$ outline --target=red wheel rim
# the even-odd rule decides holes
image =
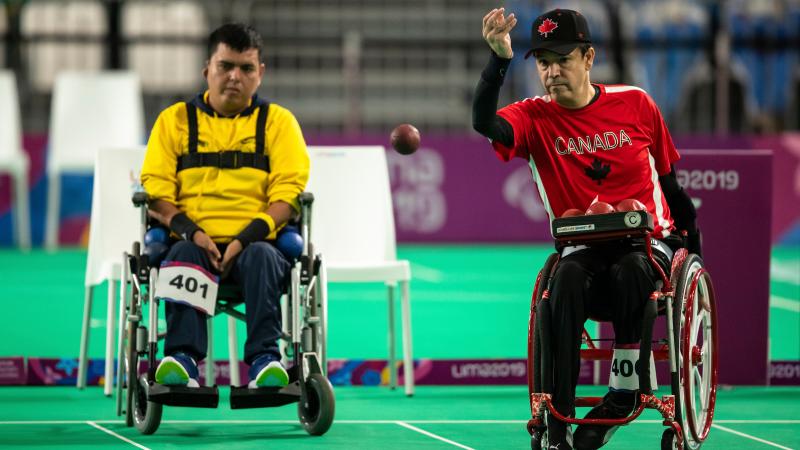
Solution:
[[[705,269],[701,268],[694,274],[686,302],[686,307],[684,315],[684,325],[681,337],[681,348],[682,360],[686,362],[681,369],[681,376],[683,377],[682,390],[685,406],[683,413],[688,423],[689,432],[696,442],[703,442],[707,437],[711,427],[715,407],[718,367],[716,312],[715,296],[710,277]],[[698,425],[694,412],[695,400],[692,387],[695,363],[698,357],[703,362],[703,354],[697,346],[692,344],[691,340],[700,329],[694,330],[696,300],[695,295],[701,277],[705,282],[710,309],[708,313],[711,342],[707,349],[711,351],[710,367],[706,376],[710,376],[706,414],[702,429],[698,431]]]

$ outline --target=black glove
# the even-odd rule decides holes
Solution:
[[[699,227],[692,232],[688,232],[686,238],[687,250],[691,253],[697,254],[698,256],[702,257],[702,237]]]

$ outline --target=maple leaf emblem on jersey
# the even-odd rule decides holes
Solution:
[[[546,38],[551,33],[558,27],[558,23],[548,18],[547,17],[540,25],[537,30],[538,32]]]
[[[595,158],[591,166],[585,168],[584,170],[587,176],[598,183],[598,185],[602,185],[602,180],[607,177],[611,169],[610,164],[603,164],[599,159]]]

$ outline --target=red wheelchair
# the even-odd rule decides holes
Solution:
[[[628,211],[597,215],[577,216],[554,219],[552,226],[557,250],[576,245],[590,246],[596,243],[625,240],[641,240],[650,262],[660,276],[660,280],[645,307],[638,364],[639,398],[637,406],[629,416],[621,419],[583,419],[564,417],[553,406],[551,396],[553,385],[553,365],[549,342],[552,324],[546,302],[550,301],[551,281],[559,260],[559,252],[549,256],[537,277],[532,297],[528,334],[528,382],[531,417],[527,425],[533,449],[547,448],[547,429],[544,416],[548,412],[558,419],[569,424],[626,425],[639,417],[645,408],[656,409],[663,418],[664,431],[661,440],[661,449],[698,449],[709,435],[715,408],[718,363],[716,303],[711,278],[700,257],[681,248],[674,253],[670,273],[665,273],[653,257],[652,237],[653,225],[652,217],[645,211]],[[651,387],[650,376],[651,353],[655,361],[669,363],[671,394],[658,398]],[[584,327],[581,360],[611,361],[613,349],[599,348],[597,340],[591,338]],[[664,317],[666,324],[666,337],[653,340],[654,323],[658,317]],[[594,407],[602,401],[602,397],[576,397],[575,407]]]

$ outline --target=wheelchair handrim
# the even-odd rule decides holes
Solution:
[[[540,288],[540,283],[542,276],[542,272],[540,271],[536,279],[534,290],[532,295],[531,304],[528,327],[528,354],[527,365],[528,375],[527,380],[528,384],[529,396],[534,393],[534,364],[533,360],[535,352],[534,353],[535,337],[535,315],[538,292]]]
[[[713,288],[709,274],[697,263],[692,263],[698,267],[695,272],[691,266],[689,272],[692,276],[690,288],[686,300],[681,341],[681,384],[684,407],[682,417],[686,439],[698,444],[705,440],[710,430],[715,407],[718,359],[717,352],[716,308]],[[698,301],[708,300],[710,310],[704,309]],[[697,346],[699,333],[703,335],[702,347]],[[699,405],[695,405],[695,393],[699,390]],[[700,406],[699,414],[696,414],[695,406]],[[699,367],[704,369],[701,374]],[[698,292],[700,297],[695,297]]]

